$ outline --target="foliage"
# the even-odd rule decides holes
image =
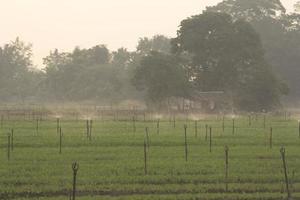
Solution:
[[[252,25],[259,34],[262,40],[263,46],[266,51],[266,59],[272,66],[275,73],[287,83],[290,89],[289,100],[296,100],[300,96],[299,89],[299,79],[300,71],[299,67],[300,57],[298,56],[300,53],[300,15],[296,13],[287,13],[280,0],[225,0],[215,6],[207,7],[207,11],[216,12],[223,12],[231,15],[235,20],[240,19],[244,19],[252,24]]]
[[[212,12],[207,12],[187,19],[182,21],[177,37],[173,40],[174,50],[176,53],[187,52],[191,55],[191,67],[189,73],[198,89],[202,91],[221,90],[228,93],[232,93],[235,106],[242,109],[253,110],[270,109],[277,104],[281,93],[279,85],[264,57],[264,52],[259,36],[249,23],[242,20],[234,21],[230,15],[222,13]]]
[[[146,90],[146,100],[149,102],[154,102],[159,103],[172,97],[183,97],[187,96],[188,88],[188,78],[185,72],[184,67],[176,57],[167,54],[151,51],[148,56],[143,57],[140,63],[140,66],[136,68],[134,79],[134,84],[138,89],[142,90],[142,89]]]
[[[127,57],[123,58],[123,54],[127,52],[124,49],[114,53],[113,61],[110,62],[112,55],[104,45],[100,45],[87,49],[75,48],[72,53],[60,53],[56,50],[43,60],[46,66],[45,72],[46,71],[47,88],[55,94],[55,100],[81,101],[86,100],[93,100],[113,101],[114,99],[121,98],[120,92],[122,88],[122,81],[125,81],[122,74],[125,68],[119,67],[125,65]]]
[[[281,0],[250,0],[252,1],[244,0],[223,0],[223,1],[215,6],[209,7],[208,6],[207,11],[216,12],[222,12],[230,14],[235,18],[239,19],[243,19],[249,21],[256,21],[263,20],[261,19],[272,17],[270,18],[275,18],[285,13],[287,11],[286,10],[280,1]]]
[[[32,64],[31,60],[32,52],[31,47],[32,49],[32,44],[26,44],[17,38],[15,40],[3,46],[4,47],[0,47],[0,99],[4,101],[9,100],[13,98],[17,101],[24,101],[25,96],[35,96],[35,91],[38,83],[35,78],[41,74],[32,70],[31,71]]]
[[[300,10],[300,1],[298,1],[294,6],[295,12],[298,12],[299,14]]]
[[[161,35],[156,35],[151,38],[150,39],[146,37],[140,39],[138,43],[137,50],[138,53],[145,55],[151,52],[151,51],[155,51],[168,54],[169,52],[170,54],[171,48],[170,39],[165,36]]]
[[[208,7],[204,14],[192,17],[182,22],[177,38],[171,39],[162,35],[156,35],[150,38],[140,38],[136,50],[131,52],[124,48],[120,48],[113,52],[109,51],[105,45],[98,45],[85,49],[77,47],[71,52],[52,51],[44,60],[45,67],[42,71],[33,69],[32,62],[31,47],[18,39],[0,48],[0,100],[5,102],[22,100],[24,102],[32,100],[45,101],[72,101],[76,102],[89,101],[97,101],[105,104],[116,103],[125,100],[146,100],[155,104],[163,104],[171,98],[182,98],[193,99],[195,89],[202,91],[223,90],[230,94],[236,107],[249,110],[271,109],[274,105],[278,105],[280,95],[288,93],[288,87],[277,79],[277,74],[285,81],[291,89],[290,97],[300,96],[298,88],[300,70],[298,66],[300,50],[300,15],[296,13],[287,14],[285,9],[279,0],[226,0],[212,7]]]
[[[48,95],[50,99],[72,101],[95,100],[109,103],[132,98],[139,99],[140,92],[136,91],[131,82],[135,70],[140,63],[143,56],[147,55],[150,51],[155,50],[162,52],[169,51],[170,45],[170,40],[164,36],[158,35],[151,38],[144,38],[139,41],[136,52],[130,52],[124,48],[119,48],[117,51],[111,52],[103,45],[98,45],[88,49],[81,49],[77,46],[72,53],[60,52],[56,49],[48,56],[44,59],[46,78],[46,90],[51,91]]]
[[[167,200],[182,199],[193,200],[197,199],[214,200],[255,200],[268,199],[272,200],[285,199],[283,170],[279,150],[282,146],[286,146],[290,186],[294,198],[299,199],[300,174],[296,172],[300,164],[299,153],[300,149],[298,135],[295,131],[297,123],[295,120],[283,121],[282,117],[272,118],[267,117],[267,127],[273,126],[273,149],[269,148],[268,130],[263,128],[263,116],[258,116],[258,120],[252,120],[252,127],[248,126],[248,116],[236,119],[235,123],[239,130],[232,135],[232,118],[225,118],[225,132],[220,131],[220,121],[214,117],[198,121],[198,134],[195,138],[194,127],[194,121],[176,118],[176,128],[166,119],[160,121],[160,134],[156,134],[156,122],[148,121],[136,121],[136,131],[134,135],[130,121],[103,121],[94,119],[92,141],[87,140],[85,133],[85,120],[69,120],[64,118],[61,123],[63,133],[62,146],[62,154],[59,154],[59,138],[56,132],[56,120],[44,118],[39,127],[39,133],[35,134],[36,120],[4,120],[3,128],[0,132],[0,145],[2,149],[0,153],[0,198],[5,199],[39,199],[48,200],[67,199],[72,187],[72,172],[71,165],[75,160],[80,164],[77,179],[77,189],[78,199],[108,199],[112,200],[123,199],[127,200],[136,199],[163,199]],[[143,150],[145,126],[149,127],[150,146],[148,150],[148,175],[144,175],[143,168]],[[14,150],[11,154],[11,160],[7,162],[7,132],[13,125],[15,129],[14,140]],[[224,171],[225,157],[224,148],[226,144],[229,148],[229,192],[225,192],[225,178]],[[188,124],[187,135],[189,158],[187,163],[184,159],[184,135],[183,128],[184,124]],[[205,124],[212,127],[212,153],[209,152],[209,142],[205,140]],[[133,117],[128,114],[127,119]]]

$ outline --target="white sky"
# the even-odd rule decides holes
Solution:
[[[52,49],[57,48],[63,51],[70,51],[76,46],[87,48],[99,44],[106,44],[110,50],[114,50],[120,47],[124,47],[134,51],[139,37],[150,37],[156,34],[162,34],[167,36],[174,37],[178,28],[180,21],[192,15],[200,13],[207,6],[214,5],[222,0],[0,0],[0,46],[18,37],[19,35],[20,39],[33,44],[34,61],[36,65],[41,65],[43,57],[47,56]],[[296,0],[282,0],[282,3],[290,10]]]

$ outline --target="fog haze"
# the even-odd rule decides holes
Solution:
[[[189,0],[185,1],[181,0],[166,0],[162,1],[158,0],[128,0],[124,1],[120,0],[111,0],[109,1],[99,0],[8,0],[0,0],[1,6],[0,18],[10,20],[1,20],[1,32],[0,43],[1,45],[19,36],[23,41],[33,43],[34,61],[36,65],[42,65],[42,58],[48,55],[50,50],[56,48],[62,50],[69,51],[78,46],[87,48],[96,44],[106,44],[108,48],[113,50],[123,46],[130,50],[134,50],[139,37],[149,37],[158,34],[162,34],[172,37],[176,35],[176,31],[181,20],[191,15],[200,13],[206,6],[217,4],[221,0]],[[288,0],[282,0],[285,6],[291,9],[294,1]]]

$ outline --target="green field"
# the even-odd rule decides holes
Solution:
[[[283,145],[286,149],[286,156],[290,189],[294,198],[300,198],[300,140],[298,130],[298,122],[294,120],[284,120],[280,118],[268,117],[264,129],[263,118],[252,119],[250,126],[247,117],[241,117],[235,120],[235,132],[232,131],[232,119],[228,117],[225,121],[225,131],[222,130],[222,119],[214,119],[199,120],[196,134],[194,121],[178,120],[175,127],[172,121],[161,119],[158,134],[156,121],[135,121],[136,132],[132,121],[110,121],[94,120],[91,141],[86,137],[86,120],[61,120],[62,133],[62,153],[59,155],[59,136],[55,119],[39,121],[38,132],[36,126],[36,120],[4,120],[1,128],[0,147],[0,199],[34,199],[53,200],[68,199],[71,191],[73,178],[71,165],[76,160],[79,164],[79,169],[77,177],[77,199],[182,199],[237,200],[272,199],[276,200],[286,198],[286,188],[280,149]],[[149,138],[147,150],[147,176],[144,172],[144,151],[145,127],[149,127]],[[229,160],[228,189],[226,192],[225,165],[225,145],[229,146]],[[10,160],[8,160],[8,133],[14,128],[13,149],[10,153]],[[185,161],[185,149],[184,124],[187,124],[188,162]],[[212,127],[212,144],[210,153],[209,133],[206,138],[205,124]],[[272,148],[270,146],[270,127],[273,127]]]

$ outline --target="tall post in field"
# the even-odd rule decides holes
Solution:
[[[176,119],[174,114],[173,119],[173,128],[177,127],[176,126]]]
[[[196,139],[198,135],[198,122],[199,121],[195,120],[195,135]]]
[[[263,124],[264,130],[266,127],[266,115],[264,113]]]
[[[11,129],[11,150],[13,153],[14,147],[14,129]]]
[[[87,139],[89,139],[90,127],[89,123],[89,119],[87,119],[86,122],[86,131]]]
[[[285,149],[283,146],[280,150],[281,155],[283,163],[283,167],[285,180],[286,186],[287,196],[288,200],[291,198],[291,194],[289,186],[289,182],[287,172],[287,167],[285,153]]]
[[[92,132],[93,124],[93,120],[90,120],[89,127],[89,138],[90,142],[92,139]]]
[[[59,135],[59,154],[63,153],[62,152],[62,130],[60,126]]]
[[[145,129],[146,143],[149,151],[150,144],[150,141],[149,136],[148,127],[146,127]]]
[[[208,135],[208,125],[206,123],[205,128],[205,141],[207,141]]]
[[[11,138],[10,134],[8,134],[8,138],[7,149],[7,154],[8,162],[10,160],[10,156],[11,144]]]
[[[184,125],[184,130],[185,144],[185,160],[187,163],[188,159],[188,154],[187,139],[187,125]]]
[[[36,119],[36,135],[38,135],[39,131],[39,119]]]
[[[144,174],[147,175],[147,145],[145,140],[144,143]]]
[[[209,149],[211,153],[212,151],[212,127],[209,127]]]
[[[232,133],[234,136],[235,130],[235,118],[233,116],[232,121]]]
[[[229,150],[228,146],[225,146],[225,182],[226,186],[225,184],[226,188],[226,192],[228,192],[228,173],[229,169],[228,171],[229,167],[228,168],[229,164],[228,159],[228,154]]]
[[[270,127],[270,132],[269,141],[270,149],[272,149],[272,145],[273,135],[273,129],[274,128]]]
[[[57,130],[57,134],[59,134],[60,122],[60,118],[57,118],[56,121]]]
[[[222,121],[222,130],[224,134],[225,131],[225,116],[223,114]]]
[[[3,128],[4,120],[4,118],[2,114],[1,116],[1,130]]]
[[[72,196],[72,200],[75,200],[76,196],[76,183],[77,173],[79,168],[79,164],[76,162],[72,164],[73,176],[73,189]]]
[[[300,139],[300,120],[298,120],[298,133]]]
[[[133,131],[135,134],[136,130],[136,120],[134,115],[132,118]]]
[[[160,119],[158,119],[157,122],[157,134],[161,133],[160,132]]]

